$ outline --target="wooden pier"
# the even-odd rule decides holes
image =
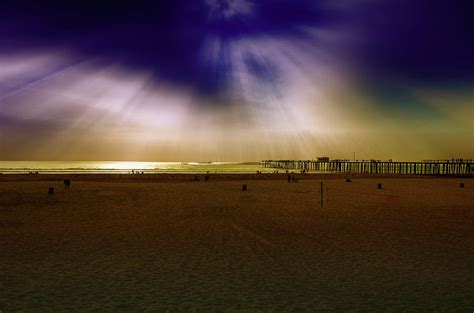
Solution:
[[[298,171],[328,173],[326,172],[341,173],[357,173],[380,174],[422,175],[453,176],[472,177],[474,169],[474,164],[472,160],[458,160],[411,162],[398,162],[390,161],[368,160],[355,161],[343,160],[318,161],[316,160],[266,160],[261,162],[262,167]]]

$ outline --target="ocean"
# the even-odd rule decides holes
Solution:
[[[123,174],[135,172],[154,173],[250,173],[256,173],[257,171],[268,172],[274,171],[274,169],[267,168],[263,168],[259,162],[208,162],[204,163],[200,162],[136,162],[114,161],[0,161],[0,173],[7,174],[23,174],[31,172],[38,172],[43,174],[66,173],[89,173],[94,174],[119,173]]]

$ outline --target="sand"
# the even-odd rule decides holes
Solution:
[[[71,189],[65,191],[61,175],[0,175],[0,312],[38,312],[83,311],[91,312],[236,311],[254,312],[265,311],[408,311],[473,312],[474,302],[474,180],[453,178],[353,177],[351,183],[345,182],[345,175],[303,176],[298,183],[288,183],[285,175],[212,175],[209,182],[190,182],[191,175],[129,175],[120,177],[104,175],[69,175],[72,181]],[[324,181],[324,206],[317,205],[320,180]],[[46,194],[49,186],[55,187],[55,195]],[[248,184],[248,192],[241,191],[242,184]],[[377,183],[383,183],[384,189],[377,189]],[[458,187],[460,182],[465,182],[465,188]]]

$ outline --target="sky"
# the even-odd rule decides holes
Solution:
[[[3,0],[0,4],[0,160],[112,160],[135,161],[257,161],[265,159],[313,159],[319,156],[347,159],[381,159],[408,160],[474,158],[474,34],[474,1],[402,0],[167,0],[103,1]]]

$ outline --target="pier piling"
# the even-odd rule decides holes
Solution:
[[[355,174],[359,173],[382,174],[413,175],[459,176],[460,177],[471,177],[474,170],[474,165],[473,160],[467,160],[459,159],[457,160],[431,160],[419,162],[399,162],[375,160],[359,160],[355,161],[345,160],[274,160],[266,160],[261,162],[262,167],[288,170],[303,170],[306,172],[314,172],[325,173],[329,172],[336,173],[351,173]]]

